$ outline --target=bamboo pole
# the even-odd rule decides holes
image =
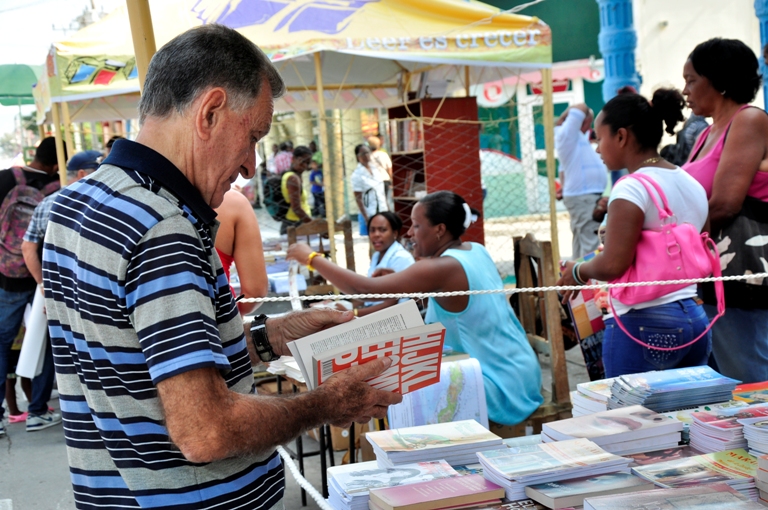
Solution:
[[[136,65],[138,69],[139,82],[142,92],[149,63],[156,50],[153,27],[149,5],[149,0],[126,0],[127,11],[129,18],[134,49],[134,53],[136,57]]]
[[[55,142],[59,172],[60,181],[63,188],[67,183],[66,160],[64,149],[64,144],[62,139],[60,126],[61,126],[58,103],[51,103],[51,110],[53,125],[53,133],[55,138]]]
[[[70,114],[69,107],[67,102],[60,103],[61,109],[63,126],[64,134],[64,139],[67,151],[68,158],[71,158],[75,154],[75,150],[72,137],[71,126],[71,119]]]
[[[546,164],[549,192],[551,243],[554,261],[559,261],[560,257],[556,207],[555,175],[554,114],[552,71],[551,68],[541,69],[543,100],[543,116],[546,154]]]
[[[468,66],[464,66],[464,78],[465,92],[465,96],[468,97],[470,96],[470,67]]]
[[[329,239],[331,259],[335,264],[336,261],[335,222],[336,219],[334,207],[333,194],[334,189],[337,184],[329,175],[328,169],[330,158],[330,146],[327,129],[326,114],[324,99],[324,93],[322,75],[322,67],[321,56],[319,52],[314,52],[314,60],[316,80],[316,87],[318,99],[319,121],[321,149],[323,153],[323,169],[326,176],[324,179],[324,184],[326,200],[326,218],[329,230]]]

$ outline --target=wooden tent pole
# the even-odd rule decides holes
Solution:
[[[546,164],[549,193],[551,243],[554,261],[560,261],[556,205],[555,174],[554,119],[553,85],[551,68],[546,68],[541,70],[543,90],[543,107],[542,112],[543,116],[546,156]]]
[[[150,9],[149,6],[149,0],[126,0],[126,5],[130,23],[135,56],[138,73],[140,89],[143,90],[146,74],[150,60],[156,51],[156,47]]]
[[[68,157],[71,158],[75,154],[75,150],[72,137],[71,126],[71,120],[69,108],[67,101],[60,104],[61,107],[62,119],[64,135],[64,139]]]
[[[64,149],[64,145],[61,133],[61,126],[58,103],[52,102],[51,105],[51,110],[53,125],[53,133],[55,138],[55,142],[59,172],[60,181],[63,188],[67,183],[66,160]]]
[[[322,65],[320,52],[314,52],[314,60],[316,80],[316,86],[318,101],[318,114],[320,133],[320,139],[323,156],[324,187],[325,191],[326,218],[329,230],[329,239],[331,259],[335,264],[336,261],[335,222],[336,221],[334,206],[334,186],[341,184],[334,181],[329,170],[330,162],[330,146],[327,129],[326,114],[324,102],[324,92],[322,74]]]
[[[465,96],[468,97],[470,96],[470,67],[468,66],[464,66],[464,78],[465,92]]]

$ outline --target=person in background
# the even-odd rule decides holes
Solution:
[[[662,189],[679,224],[689,223],[702,232],[707,222],[706,196],[702,187],[684,171],[661,158],[657,152],[664,127],[673,134],[675,125],[682,120],[683,98],[678,90],[658,89],[650,102],[639,94],[624,94],[615,97],[604,106],[596,121],[598,151],[608,169],[627,168],[630,174],[638,173],[651,178]],[[643,184],[636,179],[626,177],[613,186],[608,205],[604,250],[589,261],[581,263],[568,262],[557,285],[577,285],[592,279],[610,281],[621,277],[633,263],[640,238],[643,230],[659,230],[661,226],[658,210]],[[629,306],[613,298],[613,308],[627,331],[647,344],[667,348],[685,345],[703,333],[708,325],[708,319],[701,305],[696,302],[696,285],[691,285],[653,300]],[[603,343],[603,361],[606,377],[679,367],[705,365],[711,349],[710,333],[705,335],[692,345],[679,350],[663,351],[641,346],[619,327],[612,313],[603,318],[606,326]],[[566,291],[564,302],[572,295]]]
[[[463,242],[461,236],[472,223],[473,212],[461,196],[449,191],[439,191],[428,195],[416,202],[411,213],[412,224],[408,233],[414,244],[415,263],[393,274],[391,269],[377,269],[371,279],[341,268],[304,246],[296,245],[289,248],[288,256],[305,265],[310,264],[330,282],[345,293],[407,293],[500,290],[503,286],[499,273],[487,250],[480,244]],[[500,425],[515,425],[524,421],[542,403],[540,366],[523,329],[503,293],[429,298],[425,323],[441,322],[446,328],[445,345],[476,358],[481,366],[490,420]]]
[[[572,243],[572,258],[577,259],[596,249],[599,244],[597,233],[600,224],[593,220],[592,214],[596,203],[606,188],[607,180],[607,173],[604,165],[589,142],[589,134],[594,114],[584,103],[571,106],[561,114],[556,123],[555,132],[555,145],[560,163],[560,176],[562,187],[560,195],[570,215],[570,225],[573,236]]]
[[[371,150],[371,159],[378,167],[380,178],[384,183],[386,197],[390,202],[391,198],[391,193],[393,166],[392,161],[388,154],[382,149],[381,139],[377,136],[371,136],[366,139]]]
[[[278,153],[274,157],[274,161],[275,173],[278,175],[282,174],[290,169],[293,157],[293,143],[290,141],[285,141],[280,144]]]
[[[302,174],[308,169],[312,154],[309,148],[305,146],[299,146],[293,151],[290,169],[282,173],[281,189],[284,200],[289,204],[289,209],[284,220],[282,222],[280,230],[281,235],[286,234],[288,227],[300,225],[302,223],[308,223],[312,221],[311,210],[308,204],[307,194],[302,185]]]
[[[223,25],[211,24],[190,29],[169,41],[152,56],[139,105],[141,129],[135,141],[119,140],[98,172],[60,192],[52,209],[43,260],[46,307],[54,351],[75,504],[82,508],[282,509],[285,483],[283,465],[275,448],[328,421],[343,427],[386,415],[387,407],[402,400],[400,395],[375,389],[364,381],[382,374],[392,363],[387,357],[338,373],[313,391],[287,396],[255,396],[251,355],[265,362],[289,353],[285,343],[352,319],[354,314],[325,309],[296,312],[279,317],[258,316],[244,324],[214,248],[215,211],[239,174],[248,179],[255,175],[255,144],[270,131],[275,100],[286,88],[271,60],[246,37]]]
[[[322,169],[318,164],[313,155],[310,164],[310,174],[309,179],[311,186],[311,192],[313,196],[312,216],[321,218],[325,217],[325,199],[323,181],[323,174]]]
[[[359,221],[360,235],[364,236],[368,235],[367,225],[371,217],[379,212],[388,211],[388,205],[384,185],[376,164],[372,162],[370,148],[363,144],[359,144],[354,149],[358,164],[351,177],[351,184],[359,211]]]
[[[662,148],[660,155],[672,164],[678,166],[682,166],[687,162],[691,152],[701,132],[709,126],[705,118],[695,114],[691,114],[677,134],[675,144],[670,144]]]
[[[275,175],[278,173],[275,164],[275,159],[279,151],[279,147],[277,144],[273,144],[271,148],[271,152],[266,155],[265,162],[265,167],[269,175],[265,175],[263,180],[264,180],[271,175]]]
[[[125,137],[117,135],[110,137],[105,146],[104,156],[104,158],[108,157],[109,154],[116,140],[125,139]]]
[[[5,388],[12,346],[21,326],[26,305],[32,302],[37,286],[36,282],[27,269],[20,253],[11,255],[9,251],[5,251],[5,258],[0,265],[0,437],[6,434],[3,422],[4,409],[2,405],[5,395]],[[23,182],[30,186],[49,194],[58,188],[59,171],[54,138],[48,137],[41,141],[35,152],[34,160],[27,166],[8,169],[0,171],[0,204],[4,203],[13,190]],[[7,237],[2,241],[15,245],[15,249],[20,249],[24,233],[22,220],[29,221],[24,209],[15,208],[20,214],[14,214],[9,205],[8,212],[15,218],[16,228],[9,228]],[[54,425],[61,421],[61,415],[47,412],[42,415],[43,420]]]
[[[239,281],[241,297],[246,298],[266,297],[268,290],[268,281],[258,220],[247,198],[236,190],[232,189],[224,194],[224,199],[221,205],[215,209],[219,225],[214,245],[221,261],[224,272],[229,282],[231,266],[235,264]],[[251,314],[259,307],[261,303],[245,303],[238,301],[237,305],[241,315]]]
[[[761,83],[757,57],[742,41],[716,38],[699,44],[691,53],[683,68],[685,83],[684,94],[694,114],[712,118],[712,124],[703,131],[683,168],[702,185],[707,194],[712,235],[716,238],[722,228],[728,226],[744,211],[756,221],[750,225],[756,230],[743,237],[768,235],[768,117],[763,109],[748,106],[754,99]],[[712,327],[714,360],[719,371],[725,375],[748,383],[768,380],[768,294],[765,285],[756,285],[741,281],[725,281],[726,313]],[[728,238],[719,243],[723,269],[737,261],[732,259],[735,253],[760,248],[740,245]],[[703,284],[701,288],[707,313],[711,317],[717,314],[712,284]],[[765,272],[765,261],[761,267],[738,267],[739,274]]]
[[[368,229],[370,242],[374,251],[368,271],[368,278],[372,277],[377,270],[389,270],[393,272],[403,271],[415,263],[414,258],[399,242],[400,232],[403,225],[399,217],[394,212],[386,211],[374,214],[369,221]],[[405,300],[392,299],[375,302],[366,302],[354,309],[356,316],[363,316],[391,306]],[[290,246],[287,253],[287,258],[302,261],[308,260],[313,250],[306,244],[302,243],[297,243]],[[345,271],[353,275],[357,274],[352,271],[338,267],[334,264],[333,275],[327,272],[326,264],[318,264],[314,269],[329,281],[339,271]]]
[[[26,420],[26,431],[33,431],[45,429],[61,422],[61,414],[50,410],[47,403],[51,396],[55,372],[50,340],[46,337],[46,348],[43,365],[42,372],[32,380],[32,398],[29,402],[28,413]],[[42,262],[43,244],[53,204],[60,191],[58,190],[43,199],[35,209],[23,239],[21,248],[25,264],[42,293],[43,277]],[[87,150],[74,155],[67,163],[67,181],[68,185],[78,181],[94,172],[100,165],[101,151]]]
[[[8,410],[8,422],[11,423],[25,422],[28,415],[26,411],[22,412],[18,406],[16,391],[16,381],[20,380],[22,390],[28,403],[32,401],[32,383],[30,379],[18,376],[14,373],[18,362],[20,353],[21,341],[23,338],[17,337],[11,350],[8,365],[8,371],[6,379],[5,403]]]

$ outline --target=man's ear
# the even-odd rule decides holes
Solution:
[[[195,125],[196,132],[199,138],[203,140],[210,139],[212,131],[221,124],[227,105],[228,96],[225,90],[220,87],[214,87],[204,92],[196,102],[196,107],[194,107]]]

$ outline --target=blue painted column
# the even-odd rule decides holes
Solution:
[[[603,98],[606,102],[615,96],[620,88],[629,85],[633,86],[639,91],[641,80],[636,70],[635,63],[635,51],[637,44],[637,37],[633,24],[632,0],[596,0],[599,5],[600,19],[599,47],[605,63],[605,79],[603,85]],[[759,3],[766,3],[767,0]]]
[[[763,89],[765,105],[768,109],[768,82],[766,81],[768,78],[768,68],[765,64],[762,50],[768,42],[768,0],[755,0],[754,5],[755,11],[760,23],[760,28],[761,50],[758,55],[758,59],[760,64],[760,71],[763,76]]]

